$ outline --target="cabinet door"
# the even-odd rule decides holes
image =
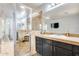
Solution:
[[[43,37],[43,56],[52,56],[52,41],[47,39],[44,39]]]
[[[43,55],[43,45],[42,38],[38,37],[36,37],[36,49],[37,53],[40,53],[38,54]]]
[[[67,50],[59,47],[55,47],[55,55],[58,56],[72,56],[72,51]]]
[[[79,46],[73,46],[73,55],[75,56],[79,56]]]

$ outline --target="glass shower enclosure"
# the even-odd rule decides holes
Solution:
[[[31,12],[32,14],[31,8],[27,7],[25,4],[17,3],[0,3],[0,55],[4,56],[2,55],[8,56],[6,55],[10,56],[13,55],[11,56],[16,55],[17,56],[24,55],[22,56],[27,55],[25,56],[30,55],[31,47],[30,46],[31,42],[30,44],[30,38],[31,24]]]
[[[6,56],[9,55],[14,55],[14,41],[16,38],[16,34],[15,25],[14,12],[14,4],[1,3],[0,6],[0,55],[3,55],[1,56],[6,55]]]

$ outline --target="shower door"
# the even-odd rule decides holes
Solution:
[[[15,27],[16,29],[15,25],[14,12],[15,14],[14,9],[14,4],[9,3],[11,4],[7,3],[1,3],[0,6],[0,55],[4,56],[2,55],[6,55],[5,56],[9,55],[7,56],[14,55],[14,41],[16,38],[16,32]]]

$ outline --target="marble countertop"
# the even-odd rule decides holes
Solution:
[[[53,35],[41,34],[40,35],[36,35],[36,36],[48,39],[56,41],[58,41],[70,44],[74,45],[78,45],[79,47],[79,37],[70,37],[63,35],[51,34]]]

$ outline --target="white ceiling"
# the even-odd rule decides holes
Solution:
[[[22,11],[21,8],[18,7],[21,5],[26,5],[24,6],[32,8],[32,12],[39,12],[41,10],[45,10],[48,4],[52,4],[50,3],[16,3],[18,4],[10,3],[0,3],[0,17],[4,18],[9,17],[12,15],[13,15],[13,14],[15,7],[16,4],[16,14],[19,14],[19,16]]]
[[[45,17],[56,18],[58,18],[70,15],[79,14],[79,3],[66,3],[57,8],[53,9],[50,11],[46,13],[45,12]]]
[[[16,18],[19,19],[25,18],[28,14],[29,15],[30,10],[28,8],[24,8],[27,7],[23,4],[16,4],[16,11],[15,9]]]
[[[25,3],[24,5],[28,6],[28,7],[32,8],[33,13],[34,12],[37,12],[41,10],[41,5],[44,3]]]
[[[45,12],[46,7],[50,4],[52,3],[25,3],[27,4],[23,4],[25,5],[33,9],[31,10],[34,12],[38,12],[42,10],[44,10]]]
[[[77,14],[79,13],[79,3],[66,3],[62,5],[61,6],[56,8],[49,11],[44,14],[45,17],[56,18],[63,17],[68,15]],[[14,6],[15,4],[1,3],[0,4],[0,17],[4,17],[4,18],[8,16],[8,18],[11,14],[12,15],[14,8]],[[32,8],[33,12],[39,12],[40,10],[44,10],[48,4],[51,4],[49,3],[23,3],[24,5],[29,7]],[[17,13],[19,11],[20,13],[20,9],[18,8],[17,8]],[[20,3],[19,4],[20,6]],[[21,2],[21,4],[22,4],[22,3]]]
[[[79,13],[79,3],[64,3],[64,4],[60,6],[49,11],[44,14],[44,17],[57,18],[59,18],[70,15],[77,14]],[[44,10],[47,6],[47,5],[51,3],[28,3],[26,4],[25,5],[32,8],[33,10],[33,12],[37,12],[41,10]]]

